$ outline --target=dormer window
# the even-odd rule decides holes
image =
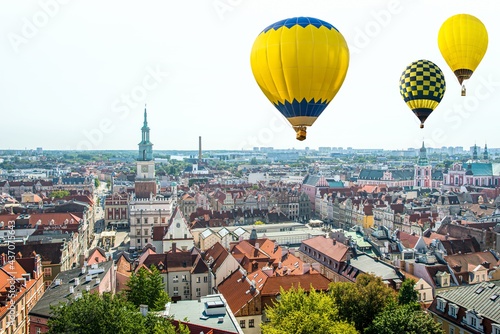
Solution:
[[[492,324],[492,334],[500,334],[500,325],[498,324]]]
[[[438,311],[444,312],[447,302],[447,301],[442,298],[438,297],[437,299],[437,303],[436,307]]]
[[[474,310],[470,311],[467,311],[466,314],[464,321],[469,326],[481,331],[483,330],[482,322],[483,318]]]
[[[451,303],[449,304],[448,315],[449,315],[454,318],[457,318],[458,310],[458,306],[455,304],[451,304]]]

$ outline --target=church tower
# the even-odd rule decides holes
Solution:
[[[151,196],[155,196],[157,191],[155,172],[155,166],[153,158],[153,151],[152,149],[153,145],[150,140],[150,129],[147,122],[147,111],[145,106],[144,113],[144,120],[142,128],[141,127],[142,137],[141,142],[138,144],[139,148],[139,152],[137,160],[137,168],[135,180],[135,192],[136,198],[150,198]]]
[[[483,154],[483,158],[486,163],[489,159],[489,156],[487,146],[487,144],[485,144],[485,146]]]
[[[475,143],[473,150],[473,154],[472,159],[473,161],[477,161],[478,159],[478,153],[477,146]]]
[[[432,187],[432,167],[427,157],[427,151],[423,142],[419,154],[417,164],[415,165],[414,184],[415,187],[430,188]]]

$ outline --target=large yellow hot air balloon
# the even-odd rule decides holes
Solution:
[[[340,88],[345,78],[349,63],[349,52],[347,44],[344,38],[336,28],[327,22],[315,18],[305,17],[295,17],[276,22],[265,29],[257,36],[251,51],[251,66],[253,74],[259,86],[265,95],[290,123],[296,131],[296,139],[301,140],[306,139],[306,127],[311,126],[335,96]]]
[[[462,86],[462,96],[465,96],[465,86],[462,81],[469,79],[481,61],[485,54],[488,46],[488,33],[483,23],[477,18],[468,14],[457,14],[447,19],[442,25],[438,34],[438,45],[441,53],[448,65],[455,74],[459,82]]]
[[[407,105],[419,119],[421,121],[420,128],[424,128],[424,122],[438,105],[444,95],[446,88],[445,78],[439,67],[432,62],[427,60],[418,60],[407,66],[400,78],[400,93]]]

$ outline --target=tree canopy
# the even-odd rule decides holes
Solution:
[[[412,279],[408,279],[404,280],[399,291],[398,292],[398,304],[401,305],[412,305],[417,309],[421,308],[420,307],[418,303],[419,297],[419,293],[414,289],[415,281]]]
[[[340,318],[355,325],[356,329],[362,333],[372,322],[376,315],[383,310],[388,305],[395,303],[396,295],[394,291],[385,285],[379,277],[367,274],[361,274],[357,276],[355,283],[345,282],[332,283],[330,286],[330,293],[336,306],[339,311]]]
[[[127,284],[128,289],[125,292],[127,299],[136,306],[138,307],[142,304],[148,305],[149,309],[153,311],[157,311],[164,310],[166,304],[169,300],[169,295],[165,292],[164,287],[160,273],[155,266],[151,266],[149,270],[145,268],[140,268],[137,272],[132,274]]]
[[[129,302],[121,295],[114,296],[109,293],[101,294],[84,292],[82,297],[69,303],[63,302],[56,306],[52,307],[52,317],[48,320],[49,334],[61,334],[65,333],[78,334],[107,334],[111,333],[124,334],[139,334],[162,333],[173,334],[177,332],[169,319],[159,317],[151,313],[144,317],[138,310],[136,306]],[[183,327],[182,333],[188,333]]]
[[[379,313],[373,321],[371,326],[364,332],[367,334],[444,334],[440,324],[434,321],[434,320],[431,316],[420,309],[416,309],[410,304],[393,307],[388,307],[383,312]]]
[[[297,288],[292,288],[286,292],[282,287],[280,293],[280,300],[271,307],[265,308],[265,313],[270,322],[261,325],[262,333],[267,334],[291,333],[304,334],[311,333],[353,334],[357,333],[354,326],[340,319],[337,308],[333,300],[328,294],[321,292],[317,292],[312,288],[308,295],[300,286]]]
[[[70,195],[70,192],[67,190],[55,190],[50,193],[49,197],[53,198],[57,198],[61,199]]]

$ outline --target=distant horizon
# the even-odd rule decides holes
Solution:
[[[281,148],[266,146],[262,147],[256,147],[260,150],[246,149],[223,149],[225,148],[216,149],[202,148],[202,152],[264,152],[268,149],[279,151],[304,151],[308,150],[313,151],[319,151],[320,148],[329,148],[332,150],[367,150],[371,151],[375,150],[390,151],[402,151],[417,150],[421,147],[395,148],[379,148],[357,147],[345,147],[325,146],[317,147],[295,148]],[[86,150],[64,149],[51,149],[53,148],[46,149],[42,147],[43,152],[115,152],[119,151],[130,152],[136,152],[138,149],[100,149]],[[194,152],[198,153],[198,148],[188,149],[157,149],[153,148],[153,154],[156,152]],[[467,151],[474,147],[474,145],[468,146],[447,146],[437,147],[427,146],[424,141],[425,149],[438,149],[461,148],[465,151]],[[0,148],[0,151],[36,151],[39,147],[33,148]],[[488,145],[487,150],[500,150],[500,147],[489,147]],[[480,151],[484,150],[484,146],[475,144]]]

